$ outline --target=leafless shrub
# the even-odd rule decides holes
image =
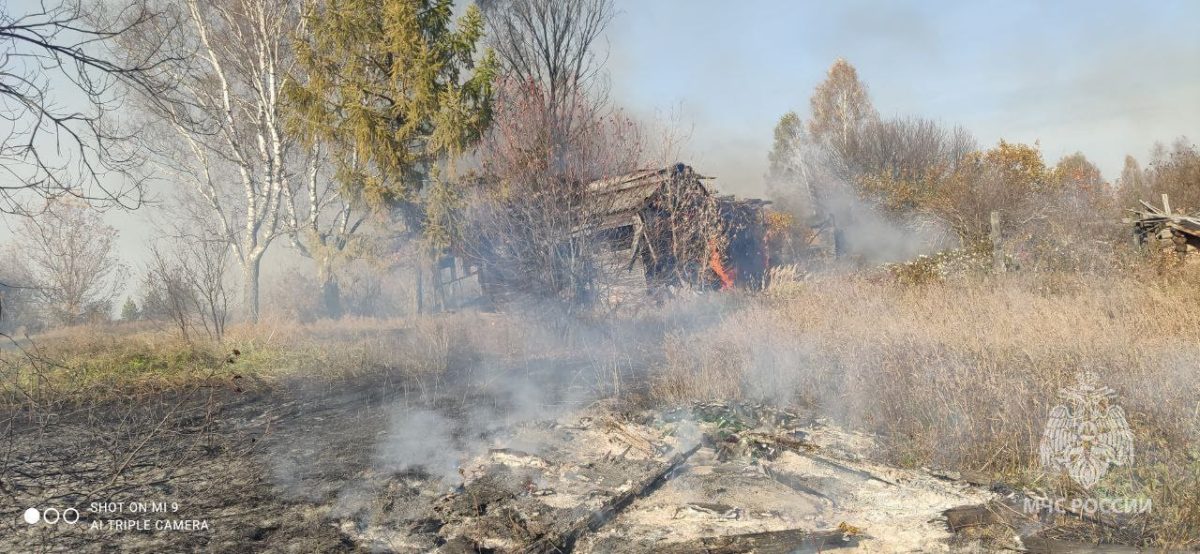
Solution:
[[[143,304],[145,313],[150,317],[162,317],[176,327],[185,341],[190,340],[189,330],[191,326],[191,306],[195,300],[183,274],[183,269],[171,261],[155,248],[152,261],[147,274],[147,289],[144,293]]]
[[[266,307],[262,315],[276,321],[288,321],[300,323],[310,323],[319,318],[321,313],[320,294],[320,287],[311,274],[299,272],[288,272],[269,283],[265,290]]]
[[[157,244],[151,247],[152,257],[147,274],[147,290],[143,299],[143,312],[165,315],[179,331],[185,340],[189,340],[194,333],[201,332],[210,339],[220,342],[223,338],[228,317],[228,296],[224,287],[229,256],[229,244],[219,237],[183,235],[170,238],[171,249],[165,253]]]
[[[387,278],[387,270],[365,260],[352,260],[342,264],[337,270],[340,294],[344,312],[351,315],[366,317],[385,317],[405,314],[408,300],[412,297],[411,291],[406,288],[407,281]]]

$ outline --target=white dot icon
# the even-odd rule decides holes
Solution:
[[[40,519],[40,515],[39,511],[35,508],[30,507],[23,513],[23,518],[26,523],[32,525],[37,523]]]

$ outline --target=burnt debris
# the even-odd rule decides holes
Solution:
[[[1200,249],[1200,217],[1185,215],[1172,210],[1168,196],[1163,195],[1163,207],[1159,208],[1145,201],[1140,201],[1142,209],[1129,209],[1136,217],[1125,220],[1132,224],[1136,242],[1140,245],[1161,250],[1173,251],[1182,256]]]

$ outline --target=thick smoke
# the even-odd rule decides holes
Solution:
[[[452,336],[458,343],[445,355],[442,370],[408,377],[415,381],[382,397],[374,390],[333,402],[342,406],[337,415],[320,417],[352,418],[375,438],[374,444],[337,458],[344,467],[313,468],[305,462],[326,457],[314,455],[327,446],[314,430],[322,425],[311,419],[296,424],[301,427],[286,433],[289,439],[275,448],[273,474],[275,483],[299,498],[336,494],[340,513],[351,514],[367,508],[379,485],[375,477],[406,475],[433,480],[441,490],[449,490],[464,482],[460,469],[492,448],[506,448],[542,455],[545,445],[519,437],[513,430],[579,412],[599,400],[615,397],[624,383],[638,381],[653,362],[653,344],[662,340],[663,328],[660,322],[645,323],[640,320],[592,321],[549,311],[541,306],[500,316],[476,313],[439,316],[425,322],[442,320],[442,331],[413,333],[417,340],[431,342],[424,350],[435,351],[444,346],[443,336]],[[424,349],[408,343],[394,346],[412,356]],[[328,478],[332,475],[345,475],[350,467],[359,478]]]
[[[845,252],[849,256],[856,257],[868,264],[888,263],[908,260],[919,255],[934,253],[958,245],[953,232],[941,222],[931,217],[909,216],[902,218],[886,214],[872,202],[856,196],[846,184],[829,187],[833,193],[827,199],[826,208],[834,217],[842,236]]]
[[[771,194],[778,207],[794,215],[798,225],[819,224],[831,218],[840,235],[839,242],[843,254],[869,265],[907,260],[916,256],[958,246],[958,241],[948,226],[932,217],[913,215],[902,217],[885,213],[874,201],[862,197],[851,182],[845,164],[821,145],[802,139],[789,154],[790,169],[782,179],[771,183]]]

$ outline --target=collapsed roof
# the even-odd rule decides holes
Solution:
[[[703,195],[708,195],[709,191],[698,181],[710,179],[697,173],[687,164],[678,163],[668,167],[643,169],[620,175],[594,181],[587,185],[587,191],[597,219],[597,230],[606,230],[630,224],[654,194],[675,180],[693,181]]]

